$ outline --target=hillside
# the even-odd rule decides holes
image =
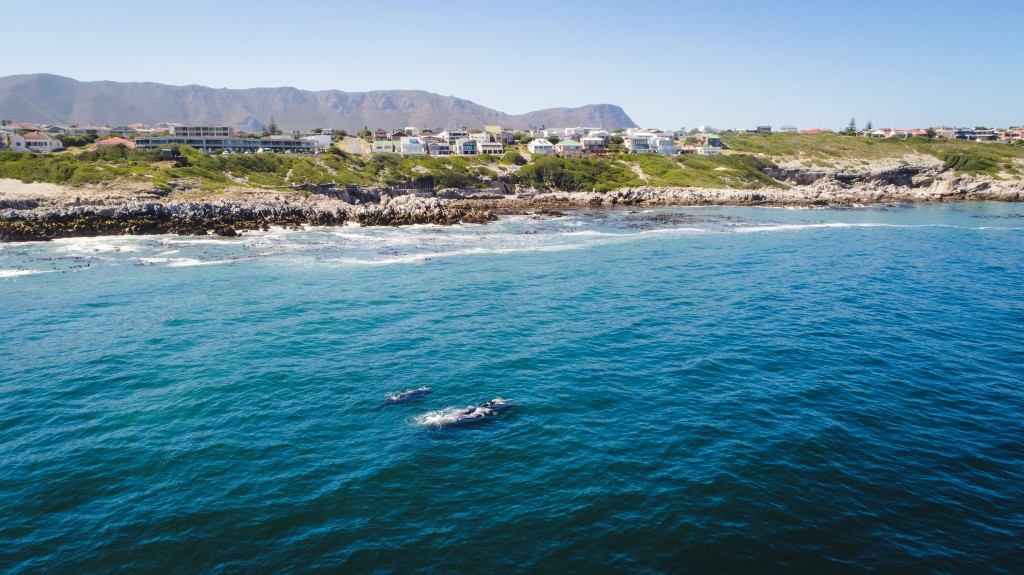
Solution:
[[[635,123],[620,107],[608,104],[597,104],[574,108],[554,108],[512,116],[459,98],[412,90],[391,90],[364,92],[345,92],[337,90],[309,91],[290,88],[216,89],[197,85],[175,86],[154,83],[86,82],[48,74],[0,77],[0,118],[59,125],[71,123],[117,126],[137,122],[152,124],[163,122],[211,125],[229,125],[258,132],[272,116],[279,127],[286,130],[328,127],[354,131],[364,126],[389,129],[406,126],[429,127],[501,125],[512,128],[548,126],[600,126],[608,129],[634,127]]]
[[[731,151],[756,154],[793,167],[840,169],[856,172],[883,162],[906,163],[904,158],[933,158],[944,169],[964,174],[985,175],[1003,179],[1020,179],[1024,172],[1024,144],[1020,143],[1009,145],[937,138],[876,138],[850,137],[832,133],[805,134],[773,133],[769,134],[723,134],[722,138]]]

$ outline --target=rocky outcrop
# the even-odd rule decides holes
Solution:
[[[28,241],[80,236],[164,234],[236,236],[245,230],[268,229],[273,225],[293,228],[304,225],[340,225],[351,222],[364,225],[393,226],[430,223],[447,225],[463,223],[484,223],[496,219],[493,213],[482,209],[471,209],[446,205],[440,199],[406,196],[389,201],[363,206],[323,198],[301,199],[207,202],[156,202],[130,203],[114,206],[72,206],[27,210],[9,209],[0,211],[0,241]]]
[[[175,200],[140,189],[113,190],[104,189],[84,195],[83,189],[60,188],[44,193],[24,193],[20,196],[0,197],[0,241],[43,240],[62,237],[130,234],[165,234],[236,236],[248,230],[267,229],[271,226],[336,225],[354,223],[366,226],[395,226],[421,224],[485,223],[496,219],[495,213],[558,213],[552,210],[569,207],[700,205],[843,206],[889,202],[1024,201],[1024,181],[952,174],[934,165],[903,165],[858,171],[782,167],[770,172],[773,177],[796,185],[757,189],[732,189],[631,187],[608,192],[563,192],[498,183],[494,188],[442,189],[435,192],[374,187],[316,188],[299,191],[237,190],[222,199],[198,201]]]

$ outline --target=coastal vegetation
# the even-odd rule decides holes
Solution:
[[[983,175],[995,177],[1019,177],[1024,169],[1024,144],[998,144],[941,138],[883,138],[851,137],[833,133],[804,134],[800,133],[722,134],[722,140],[731,151],[762,155],[776,162],[800,161],[809,167],[813,166],[829,168],[849,162],[891,159],[900,159],[908,155],[922,155],[931,156],[942,162],[945,169],[953,170],[956,174]]]
[[[0,178],[75,186],[112,183],[148,186],[162,190],[187,189],[215,192],[228,188],[292,188],[314,186],[346,187],[351,186],[425,189],[491,187],[502,183],[557,190],[606,192],[629,187],[682,187],[756,189],[770,187],[783,188],[787,185],[765,174],[780,163],[795,161],[808,168],[856,168],[878,160],[901,160],[909,155],[933,156],[943,169],[962,175],[982,175],[1002,179],[1017,179],[1024,175],[1024,144],[1002,145],[936,138],[859,138],[830,133],[808,134],[722,134],[728,149],[722,156],[613,153],[603,157],[567,157],[534,155],[528,161],[521,148],[511,147],[503,155],[442,156],[382,154],[364,155],[350,154],[336,146],[317,156],[268,153],[248,154],[206,154],[187,146],[173,146],[170,158],[159,150],[144,151],[109,145],[95,151],[82,147],[55,154],[26,154],[0,151]]]
[[[207,155],[185,145],[173,148],[174,158],[166,161],[158,150],[139,151],[116,145],[89,151],[43,155],[0,152],[0,177],[30,182],[43,182],[74,186],[112,182],[147,184],[166,189],[184,186],[213,191],[231,187],[359,186],[379,186],[429,188],[449,188],[486,187],[501,182],[569,191],[608,191],[631,186],[664,186],[753,189],[768,186],[783,186],[762,172],[775,164],[753,155],[705,156],[687,155],[675,156],[617,154],[604,158],[535,156],[529,162],[516,150],[499,157],[489,155],[434,157],[421,155],[404,157],[396,154],[352,155],[333,147],[329,153],[314,157],[269,153],[255,154]]]

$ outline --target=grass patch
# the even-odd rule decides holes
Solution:
[[[794,133],[723,134],[722,139],[732,150],[767,156],[776,161],[801,160],[819,166],[832,167],[836,161],[856,161],[866,166],[870,160],[900,159],[908,155],[928,155],[941,160],[946,169],[954,170],[958,174],[986,175],[998,177],[1001,172],[1011,173],[1006,167],[1014,167],[1014,159],[1024,159],[1024,146],[934,138],[913,137],[908,139],[852,137],[831,133],[806,134]]]

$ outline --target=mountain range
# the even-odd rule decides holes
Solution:
[[[635,127],[633,120],[617,105],[595,104],[574,108],[555,108],[514,115],[494,110],[464,99],[416,90],[386,90],[363,92],[347,92],[336,90],[309,91],[288,87],[240,89],[214,88],[196,85],[176,86],[154,83],[131,83],[107,81],[84,82],[50,74],[0,76],[0,118],[14,121],[64,125],[72,123],[116,126],[134,123],[155,124],[165,122],[193,125],[227,125],[248,131],[261,131],[272,118],[282,130],[325,128],[343,129],[353,132],[365,126],[370,128],[435,127],[499,125],[515,129],[542,127],[591,126],[609,129]]]

